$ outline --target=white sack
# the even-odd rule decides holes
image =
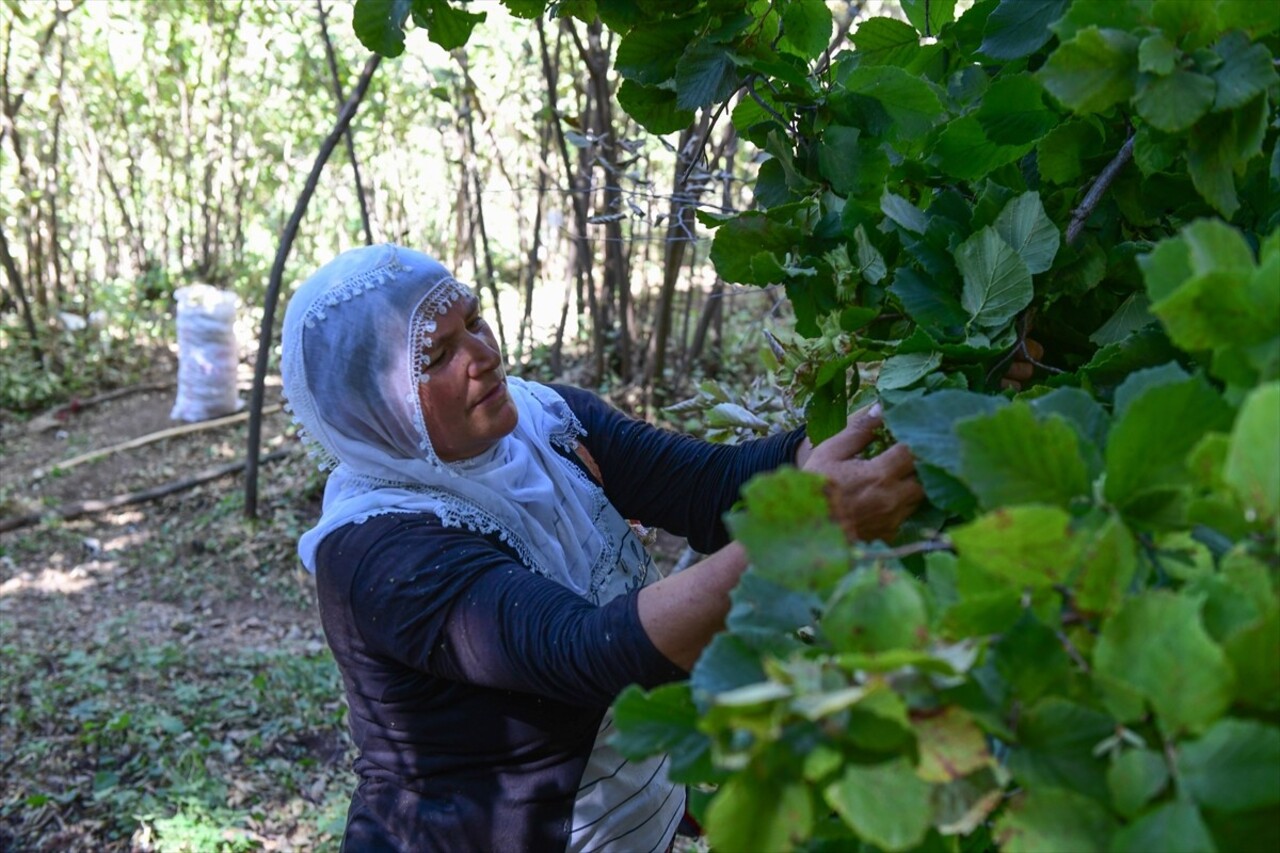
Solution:
[[[234,412],[243,407],[236,386],[238,347],[234,328],[238,298],[235,294],[202,284],[180,288],[176,291],[179,358],[177,398],[170,415],[170,419],[195,422]]]

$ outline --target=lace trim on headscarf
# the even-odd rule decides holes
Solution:
[[[315,320],[324,320],[327,316],[327,308],[335,307],[341,302],[347,302],[393,279],[398,273],[409,271],[409,267],[400,263],[394,246],[389,246],[386,260],[378,265],[343,280],[329,290],[324,296],[313,303],[304,315],[303,322],[306,328],[315,328]]]

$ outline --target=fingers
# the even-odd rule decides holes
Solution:
[[[908,447],[902,444],[895,445],[869,461],[869,463],[879,469],[880,474],[887,478],[899,478],[908,476],[914,471],[915,461]]]
[[[818,446],[820,451],[834,458],[848,458],[858,453],[872,441],[876,431],[883,423],[883,413],[879,402],[855,412],[849,419],[845,428]]]

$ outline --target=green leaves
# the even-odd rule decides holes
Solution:
[[[365,47],[385,57],[397,57],[404,51],[404,25],[415,4],[415,0],[357,0],[353,12],[353,28],[357,36]]]
[[[1171,133],[1175,133],[1187,130],[1209,110],[1214,101],[1217,87],[1211,78],[1193,71],[1177,70],[1172,73],[1149,80],[1140,85],[1134,103],[1141,117],[1160,130]]]
[[[1064,581],[1074,566],[1074,555],[1078,546],[1070,529],[1070,516],[1062,509],[1046,506],[1018,506],[999,509],[951,531],[951,538],[963,559],[991,574],[1019,587],[1045,587]]]
[[[466,44],[475,26],[486,19],[487,13],[474,13],[455,8],[445,0],[357,0],[353,13],[353,28],[361,42],[369,49],[386,57],[395,57],[403,53],[405,24],[411,14],[415,24],[427,30],[429,39],[446,50],[452,50]]]
[[[830,10],[822,0],[794,0],[782,10],[784,43],[795,49],[798,54],[806,59],[816,58],[826,49],[831,38],[833,23]]]
[[[1017,402],[989,416],[969,419],[957,424],[956,431],[961,441],[961,478],[974,493],[984,508],[1039,502],[1050,503],[1066,508],[1074,498],[1088,496],[1090,481],[1076,432],[1062,417],[1037,418],[1028,404]]]
[[[1230,427],[1231,409],[1202,377],[1187,377],[1179,371],[1161,373],[1155,384],[1144,387],[1130,398],[1128,388],[1136,388],[1156,374],[1148,371],[1133,375],[1117,393],[1117,399],[1123,399],[1128,403],[1110,430],[1106,454],[1106,497],[1117,506],[1131,509],[1142,496],[1178,490],[1190,483],[1185,458],[1205,433]]]
[[[1280,442],[1276,441],[1280,433],[1280,382],[1272,382],[1254,390],[1243,405],[1232,431],[1230,448],[1224,473],[1225,480],[1236,492],[1243,504],[1258,520],[1275,522],[1280,513]]]
[[[1100,675],[1128,685],[1142,696],[1154,711],[1162,729],[1172,735],[1186,730],[1202,731],[1223,714],[1231,701],[1234,678],[1223,651],[1210,639],[1201,622],[1199,601],[1165,591],[1153,591],[1129,600],[1118,613],[1104,624],[1094,655],[1094,663]]]
[[[1044,0],[1034,3],[1020,2],[1016,0],[1001,0],[1000,4],[987,19],[983,42],[979,49],[982,53],[995,59],[1012,60],[1024,57],[1040,48],[1053,36],[1050,27],[1062,14],[1068,4],[1068,0]]]
[[[747,510],[729,515],[727,522],[736,539],[746,547],[756,571],[764,577],[789,589],[826,591],[848,569],[847,552],[843,533],[828,517],[828,505],[823,492],[823,478],[803,471],[783,469],[769,475],[753,479],[743,489]]]
[[[1087,27],[1078,31],[1074,38],[1059,47],[1037,75],[1045,88],[1067,107],[1078,113],[1098,113],[1129,99],[1134,93],[1137,62],[1138,40],[1128,33],[1120,30]]]
[[[1029,305],[1033,296],[1031,274],[1025,262],[1001,237],[995,228],[987,226],[962,243],[955,252],[956,263],[965,281],[960,302],[971,317],[971,324],[981,329],[997,329],[1007,324],[1020,311]]]
[[[1222,719],[1197,740],[1185,743],[1179,749],[1178,762],[1180,782],[1195,800],[1205,807],[1229,813],[1238,813],[1280,804],[1280,729],[1253,721]]]
[[[891,761],[875,765],[848,765],[838,781],[828,786],[824,792],[826,801],[859,836],[887,851],[904,851],[922,842],[930,824],[930,786],[918,777],[905,759],[898,758]]]
[[[1059,230],[1047,216],[1038,194],[1031,192],[1015,197],[1005,206],[995,220],[994,227],[999,235],[1018,255],[1033,275],[1047,271],[1051,266],[1060,244]]]
[[[697,42],[685,51],[677,63],[675,75],[677,109],[692,110],[726,100],[739,87],[739,77],[733,60],[722,46],[706,42]]]

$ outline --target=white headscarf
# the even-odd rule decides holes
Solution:
[[[420,359],[425,338],[435,331],[435,317],[468,292],[439,262],[419,252],[385,244],[347,251],[312,275],[292,297],[284,318],[281,369],[288,406],[322,468],[334,468],[326,484],[321,521],[299,539],[298,552],[306,568],[314,573],[316,550],[325,536],[341,526],[386,513],[435,513],[444,525],[500,536],[529,568],[598,603],[616,595],[614,572],[626,527],[600,488],[552,446],[571,451],[585,431],[562,398],[550,389],[511,377],[506,381],[519,415],[515,430],[476,458],[446,464],[435,455],[424,421],[417,387],[424,376]]]

